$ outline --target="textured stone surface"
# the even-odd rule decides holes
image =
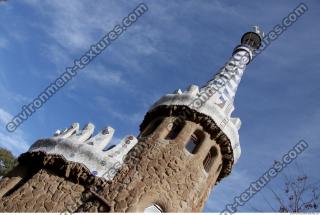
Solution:
[[[0,181],[0,193],[2,193],[0,201],[0,212],[53,212],[76,211],[79,206],[82,205],[83,195],[88,187],[93,186],[98,188],[105,182],[103,179],[92,176],[87,168],[80,164],[66,161],[64,158],[58,155],[48,155],[43,152],[24,153],[19,158],[20,165],[14,169],[9,175]]]
[[[211,138],[216,140],[216,141],[220,146],[223,158],[223,163],[221,172],[218,178],[218,181],[230,174],[231,172],[234,161],[233,157],[233,153],[230,141],[228,138],[221,130],[211,118],[194,110],[189,108],[190,107],[177,105],[176,106],[172,105],[173,106],[159,106],[153,109],[146,114],[144,119],[140,126],[140,131],[143,131],[150,122],[156,118],[162,117],[166,117],[171,116],[178,117],[182,120],[189,120],[201,125],[205,131],[209,133]]]
[[[28,181],[15,192],[8,196],[4,196],[1,200],[1,204],[0,209],[1,212],[18,212],[16,211],[25,212],[41,212],[64,211],[67,209],[67,206],[77,208],[81,203],[81,194],[84,189],[81,185],[75,184],[53,174],[49,171],[42,169],[36,174]]]
[[[196,130],[202,130],[201,126],[195,123],[188,121],[175,140],[168,141],[163,138],[168,134],[167,123],[173,118],[166,118],[164,122],[158,127],[154,133],[146,138],[140,138],[139,142],[129,153],[122,168],[112,182],[99,191],[99,195],[102,196],[110,208],[110,212],[143,212],[144,209],[154,203],[160,206],[164,211],[171,212],[201,212],[212,186],[215,184],[221,169],[219,167],[222,162],[222,157],[219,146],[215,141],[211,139],[209,134],[205,132],[205,136],[204,140],[196,154],[191,154],[185,149],[185,145],[192,133]],[[209,150],[213,146],[217,147],[218,155],[214,158],[215,161],[209,173],[206,173],[203,167],[203,161]],[[96,199],[86,202],[80,211],[98,211],[98,205]]]

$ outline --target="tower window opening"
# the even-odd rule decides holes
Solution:
[[[163,213],[164,211],[160,206],[156,204],[153,204],[145,208],[144,213]]]
[[[145,137],[153,133],[162,122],[163,120],[163,118],[156,118],[158,119],[153,120],[146,128],[142,133],[141,137],[142,136]]]
[[[201,143],[203,139],[203,133],[202,135],[201,131],[198,130],[192,134],[189,140],[186,145],[186,149],[191,153],[193,154],[197,153],[197,152],[200,147]]]
[[[210,149],[203,162],[203,166],[206,172],[209,172],[211,168],[213,165],[214,161],[218,154],[217,148],[214,146],[213,145]]]
[[[176,138],[181,131],[185,125],[185,122],[182,120],[178,118],[179,119],[177,119],[173,122],[172,127],[170,131],[165,138],[167,140],[172,140]]]

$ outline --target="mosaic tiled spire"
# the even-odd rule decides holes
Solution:
[[[224,65],[214,77],[213,79],[208,82],[205,86],[200,89],[200,93],[206,92],[207,90],[213,90],[219,93],[213,97],[211,96],[208,102],[212,102],[218,105],[225,113],[229,118],[234,108],[234,98],[238,87],[247,65],[251,62],[254,56],[254,52],[259,48],[263,35],[258,26],[254,26],[253,31],[245,33],[241,40],[241,45],[237,46],[234,50],[233,54],[229,61]]]
[[[240,119],[231,117],[231,114],[234,109],[234,99],[238,86],[243,75],[247,64],[249,64],[253,59],[255,51],[260,47],[263,36],[263,32],[260,31],[258,26],[254,26],[252,31],[246,33],[242,36],[241,43],[234,50],[232,56],[229,60],[207,84],[200,88],[195,85],[191,85],[187,90],[183,92],[179,89],[172,94],[168,94],[163,97],[151,107],[151,109],[163,105],[184,105],[196,111],[204,114],[212,118],[219,127],[227,136],[230,139],[233,151],[234,161],[235,163],[240,156],[241,151],[240,147],[238,131],[241,125]]]

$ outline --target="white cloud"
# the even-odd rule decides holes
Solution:
[[[12,133],[8,132],[5,128],[6,124],[7,123],[11,120],[13,116],[2,108],[0,108],[0,127],[1,125],[0,132],[0,146],[9,150],[15,155],[18,155],[22,153],[27,151],[29,147],[28,141],[26,139],[25,135],[22,131],[21,129],[17,129],[16,131]]]
[[[117,20],[117,18],[123,9],[117,3],[108,1],[108,4],[92,4],[95,6],[90,6],[90,2],[69,0],[71,1],[52,1],[34,0],[32,1],[24,1],[28,4],[35,8],[37,13],[41,13],[45,19],[49,21],[46,25],[42,24],[39,24],[42,29],[61,46],[73,51],[77,51],[82,50],[87,47],[93,42],[98,39],[93,36],[98,32],[104,32],[109,28],[111,29]],[[109,8],[109,11],[104,9]]]
[[[121,23],[122,19],[135,7],[128,8],[118,1],[98,2],[94,4],[84,1],[55,1],[25,0],[24,2],[33,8],[35,13],[39,13],[45,22],[37,22],[33,27],[38,29],[53,41],[43,43],[39,42],[42,47],[43,55],[52,63],[56,66],[58,75],[68,66],[72,66],[74,58],[79,58],[84,54],[91,45],[99,41],[100,38],[114,28],[115,25]],[[104,51],[112,50],[112,62],[121,62],[121,66],[127,71],[141,72],[143,71],[136,56],[145,55],[149,55],[156,52],[156,48],[149,39],[150,39],[149,33],[146,34],[144,26],[142,30],[136,23],[120,36],[121,44],[117,42],[117,48],[112,45]],[[109,83],[113,85],[118,84],[123,84],[124,80],[120,71],[105,72],[101,73],[102,70],[109,70],[109,66],[106,64],[93,67],[100,71],[90,71],[89,78],[97,80],[99,84],[105,81],[104,86]],[[135,32],[144,30],[142,37],[131,37]],[[130,39],[124,40],[121,36],[131,34]],[[158,33],[150,31],[152,37]],[[52,73],[45,76],[52,77]],[[96,65],[96,61],[90,64]],[[43,76],[43,71],[40,76]]]
[[[9,42],[8,41],[8,40],[3,37],[0,37],[0,48],[6,48],[7,47]]]
[[[64,56],[73,53],[78,54],[79,56],[71,55],[74,57],[78,57],[88,49],[90,45],[97,42],[104,35],[114,28],[115,24],[120,24],[122,20],[135,6],[130,7],[124,6],[122,2],[117,1],[99,2],[94,4],[84,1],[55,1],[25,0],[26,3],[35,9],[35,13],[40,13],[47,22],[44,23],[40,22],[36,24],[47,36],[53,39],[53,43],[42,44],[47,47],[47,57],[57,65],[66,65]],[[137,57],[146,56],[157,53],[158,58],[160,57],[162,62],[171,61],[174,63],[173,59],[163,49],[161,39],[168,37],[186,45],[190,44],[192,40],[192,35],[197,34],[192,29],[188,28],[188,23],[181,25],[177,24],[175,18],[177,16],[174,12],[181,6],[177,4],[169,5],[157,2],[147,3],[153,10],[147,13],[153,13],[149,19],[143,25],[138,22],[133,25],[119,38],[121,41],[117,42],[117,48],[111,46],[106,49],[112,49],[112,57],[124,67],[130,71],[141,72],[143,71],[140,66]],[[219,11],[225,12],[230,10],[222,10],[219,5]],[[195,5],[189,3],[187,7],[194,7]],[[128,38],[129,35],[130,39],[120,39],[124,37]],[[163,21],[163,25],[159,24]],[[62,53],[67,51],[67,54]]]
[[[107,69],[101,65],[96,65],[90,68],[93,68],[91,69],[85,70],[84,73],[87,78],[91,79],[103,87],[108,86],[106,87],[113,86],[118,86],[120,87],[125,85],[127,83],[126,82],[122,76],[122,73],[119,71],[107,71]]]
[[[100,96],[98,96],[93,100],[95,100],[94,104],[100,106],[98,107],[103,107],[103,110],[109,115],[114,118],[122,121],[127,123],[128,122],[132,124],[136,124],[140,122],[143,118],[143,114],[142,112],[132,113],[132,114],[122,111],[119,110],[113,106],[112,105],[112,101]]]
[[[26,103],[27,102],[31,99],[19,93],[13,92],[10,88],[10,82],[7,77],[8,75],[8,71],[6,71],[3,67],[3,65],[0,65],[0,96],[2,104],[14,104],[14,105]]]
[[[0,121],[2,124],[6,124],[7,123],[11,120],[13,116],[7,112],[0,108]]]

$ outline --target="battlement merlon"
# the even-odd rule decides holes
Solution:
[[[94,126],[92,123],[88,123],[83,129],[79,129],[79,123],[74,123],[67,129],[62,130],[64,131],[57,130],[53,137],[38,140],[31,146],[28,152],[36,152],[40,151],[53,155],[59,155],[68,161],[79,163],[84,165],[92,175],[105,178],[107,180],[112,180],[115,175],[121,167],[128,152],[138,141],[133,135],[129,135],[123,138],[120,143],[107,148],[106,147],[111,141],[115,130],[112,127],[108,126],[103,129],[95,135],[93,135],[94,130]]]
[[[241,39],[241,44],[235,48],[230,59],[209,82],[200,88],[195,85],[191,85],[187,90],[183,92],[179,89],[174,92],[175,93],[165,95],[152,106],[149,111],[154,109],[159,106],[171,106],[169,105],[178,106],[176,105],[186,106],[213,119],[213,120],[230,140],[233,151],[234,163],[239,159],[241,152],[238,130],[240,129],[241,123],[240,119],[231,117],[231,114],[234,109],[234,98],[239,84],[246,67],[252,60],[255,52],[260,46],[264,35],[258,26],[254,26],[252,31],[245,33]]]

